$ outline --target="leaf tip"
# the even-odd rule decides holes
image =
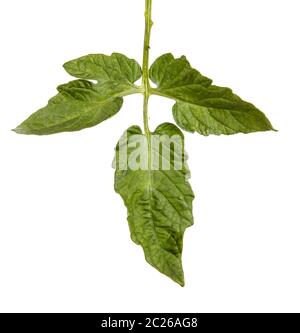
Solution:
[[[171,275],[167,274],[166,275],[170,278],[176,283],[180,286],[183,287],[185,287],[185,284],[184,273],[181,265],[181,269],[177,272],[174,274],[176,275],[172,274]]]
[[[12,129],[12,131],[18,134],[26,134],[26,133],[25,129],[21,126],[17,126],[16,128]]]
[[[178,283],[182,288],[185,287],[185,281],[183,280],[179,281],[178,282]]]
[[[71,61],[67,61],[69,62],[65,62],[63,65],[63,69],[64,67],[65,71],[69,73],[69,71],[71,68],[70,69],[71,65]]]

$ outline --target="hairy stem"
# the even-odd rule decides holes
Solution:
[[[143,113],[144,129],[145,133],[148,138],[150,137],[150,133],[148,121],[148,105],[150,93],[149,72],[149,57],[150,43],[150,39],[151,29],[153,24],[151,15],[152,13],[152,0],[145,0],[145,29],[144,40],[143,63],[143,77],[142,81],[143,89],[144,100],[143,107]]]

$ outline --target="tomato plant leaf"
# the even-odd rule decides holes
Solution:
[[[122,97],[130,94],[139,93],[139,88],[133,83],[141,77],[141,68],[137,62],[119,53],[114,53],[110,56],[96,54],[83,57],[67,62],[64,66],[69,73],[79,78],[86,79],[97,80],[97,84],[86,80],[75,80],[58,87],[59,94],[49,100],[48,105],[33,114],[13,131],[21,134],[26,134],[47,135],[62,132],[76,131],[96,125],[116,114],[121,108],[123,101]]]
[[[146,261],[158,270],[182,286],[184,285],[184,275],[182,265],[182,249],[185,230],[193,224],[192,206],[194,195],[188,180],[190,175],[186,160],[183,134],[177,126],[168,123],[160,124],[153,133],[149,127],[149,97],[155,95],[170,98],[176,101],[173,107],[173,115],[176,122],[182,129],[204,135],[245,133],[274,130],[271,124],[264,114],[253,105],[243,100],[233,93],[231,89],[213,85],[211,80],[192,67],[184,56],[177,59],[170,53],[160,56],[149,69],[150,38],[152,25],[152,0],[145,0],[145,26],[142,69],[136,61],[118,53],[113,53],[109,56],[102,54],[90,54],[64,63],[65,70],[77,79],[57,87],[58,94],[51,98],[46,106],[37,111],[13,131],[22,134],[46,135],[62,132],[77,131],[94,126],[113,116],[121,109],[124,96],[139,93],[143,94],[143,118],[144,132],[137,126],[130,127],[123,135],[116,146],[114,163],[115,171],[115,191],[122,197],[128,212],[128,221],[132,240],[143,248]],[[150,84],[150,79],[157,85],[154,89]],[[139,86],[134,83],[143,77]]]
[[[188,182],[189,172],[185,159],[183,142],[184,138],[182,132],[173,124],[166,123],[161,125],[147,139],[138,126],[130,127],[124,134],[116,148],[116,156],[114,164],[116,169],[115,176],[115,191],[121,195],[128,210],[128,219],[132,240],[143,247],[146,261],[158,270],[183,286],[184,278],[181,259],[184,230],[193,224],[192,203],[194,196],[191,188]],[[154,159],[156,153],[160,159],[159,168],[150,168],[134,170],[130,168],[123,170],[119,164],[120,158],[117,158],[126,145],[128,160],[135,148],[134,140],[139,140],[143,136],[147,142],[152,141],[151,148],[147,145],[143,147],[147,151],[148,162]],[[165,170],[162,165],[164,157],[162,151],[169,148],[171,155],[171,168]],[[182,155],[174,149],[174,145],[169,145],[170,139],[175,137],[180,144]],[[175,171],[175,156],[182,160],[182,167]],[[160,146],[154,146],[154,137],[159,140]]]
[[[231,89],[212,85],[212,81],[202,75],[196,70],[192,68],[187,60],[184,56],[176,60],[172,54],[165,54],[156,60],[150,69],[150,79],[157,85],[157,89],[152,89],[152,93],[176,100],[176,103],[173,108],[173,115],[176,122],[182,129],[192,132],[197,132],[203,135],[208,135],[213,134],[217,135],[224,134],[228,135],[232,134],[274,130],[271,124],[264,114],[253,105],[243,100],[233,93]]]

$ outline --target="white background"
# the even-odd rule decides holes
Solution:
[[[299,201],[300,188],[299,169],[300,118],[299,101],[300,54],[299,37],[299,0],[153,0],[153,19],[155,23],[152,36],[151,61],[163,53],[173,52],[177,57],[185,53],[192,65],[219,85],[231,87],[241,97],[252,102],[265,112],[279,132],[213,137],[185,134],[192,177],[191,181],[196,197],[194,204],[195,225],[186,231],[183,258],[187,285],[183,289],[145,263],[142,250],[130,240],[125,208],[120,197],[114,192],[112,161],[116,142],[124,130],[132,124],[142,125],[142,96],[128,96],[121,113],[96,127],[76,133],[64,133],[45,137],[17,135],[10,130],[47,102],[48,98],[54,95],[56,86],[72,79],[61,66],[65,61],[90,53],[121,52],[141,62],[143,35],[144,0],[8,0],[0,3],[1,63],[0,106],[0,311],[51,312],[300,312],[300,224]],[[153,96],[150,105],[152,130],[159,122],[172,121],[171,108],[173,102]]]

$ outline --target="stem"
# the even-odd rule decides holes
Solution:
[[[153,24],[151,15],[152,13],[152,0],[145,0],[145,29],[144,40],[143,63],[143,77],[142,81],[143,89],[144,100],[143,107],[143,112],[144,130],[147,138],[150,138],[150,133],[148,121],[148,105],[150,93],[149,70],[149,57],[150,43],[150,39],[151,29]]]

